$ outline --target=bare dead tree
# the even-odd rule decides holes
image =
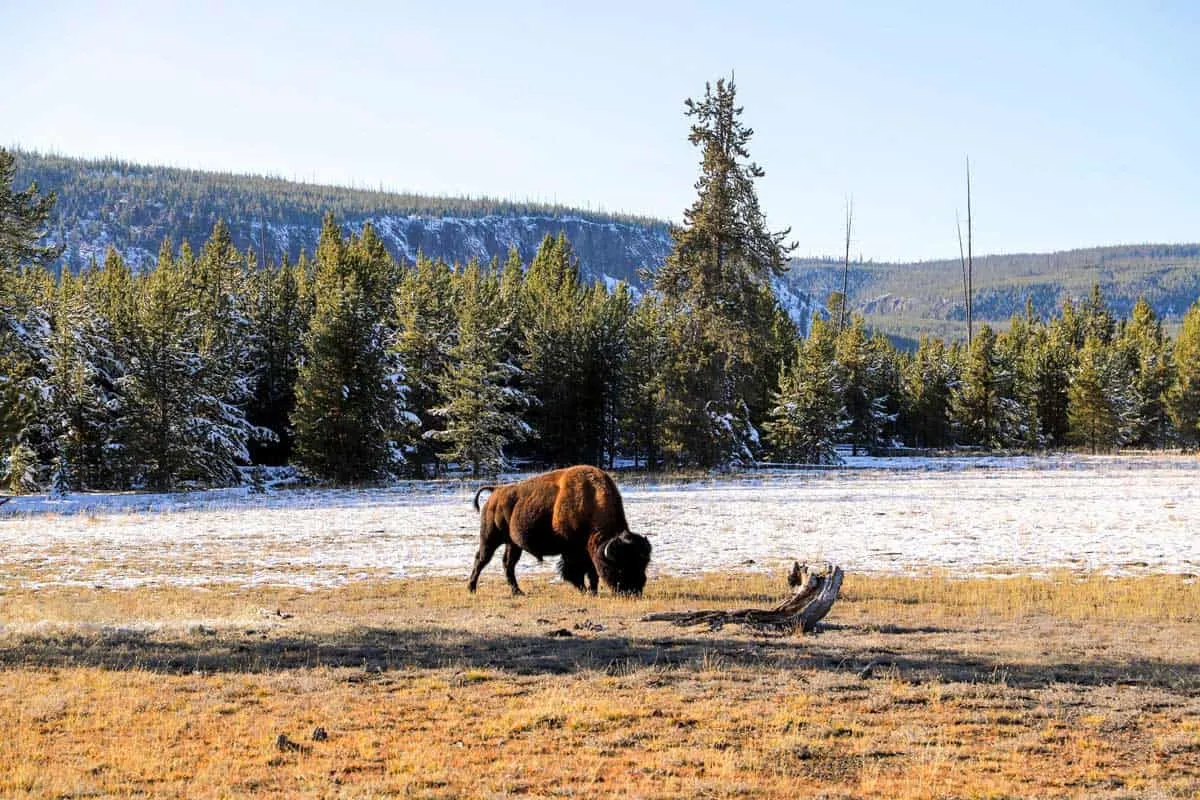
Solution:
[[[966,164],[967,212],[967,312],[968,350],[971,344],[973,335],[973,227],[971,197],[970,164],[967,156]]]
[[[964,297],[964,309],[968,320],[970,316],[970,296],[967,261],[963,247],[963,241],[961,227],[961,222],[956,211],[956,225],[960,255],[960,262],[961,266]],[[968,351],[970,343],[970,325],[968,322]]]
[[[967,348],[970,349],[973,336],[973,233],[969,155],[966,162],[967,214],[967,246],[964,258],[961,225],[956,213],[956,224],[960,254],[960,261],[963,273],[964,300],[967,329]]]
[[[847,200],[846,213],[845,238],[845,251],[843,277],[837,331],[839,335],[844,328],[848,286],[848,275],[850,259],[850,250],[853,210],[853,198],[851,197]]]

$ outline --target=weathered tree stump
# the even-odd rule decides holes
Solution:
[[[819,570],[810,569],[808,565],[795,562],[787,581],[793,593],[771,609],[754,609],[666,612],[653,613],[643,617],[643,621],[666,621],[682,627],[706,624],[713,631],[727,624],[736,623],[767,632],[789,634],[799,630],[806,633],[814,630],[821,619],[826,616],[837,598],[844,574],[838,565],[826,564]]]

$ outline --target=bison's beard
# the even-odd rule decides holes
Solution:
[[[585,559],[573,558],[563,555],[558,562],[558,571],[563,580],[582,590],[585,588],[585,578],[588,574],[590,563]]]
[[[614,563],[600,563],[598,570],[601,579],[617,593],[622,595],[637,596],[641,595],[647,580],[645,569],[645,564],[639,567],[635,565]]]

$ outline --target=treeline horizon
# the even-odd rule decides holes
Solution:
[[[969,345],[925,337],[914,353],[898,349],[854,314],[837,330],[837,318],[817,318],[803,339],[765,289],[758,347],[780,366],[774,380],[721,414],[690,414],[677,385],[680,362],[704,370],[704,351],[689,352],[658,297],[583,282],[568,240],[548,237],[530,264],[513,252],[505,262],[450,264],[421,257],[412,267],[396,263],[371,230],[346,234],[329,215],[314,256],[260,268],[253,252],[236,252],[221,222],[199,253],[164,242],[155,269],[136,275],[115,251],[77,276],[27,268],[5,284],[4,308],[22,307],[36,357],[8,379],[3,397],[4,483],[10,492],[157,489],[238,484],[246,466],[292,464],[314,478],[342,483],[434,476],[451,469],[490,476],[515,460],[546,466],[585,462],[611,468],[618,460],[645,469],[737,467],[760,461],[836,464],[838,444],[866,453],[895,448],[1034,450],[1197,447],[1200,434],[1200,301],[1188,312],[1180,336],[1172,341],[1149,306],[1140,302],[1130,317],[1115,319],[1097,288],[1086,304],[1067,304],[1050,320],[1028,311],[1001,333],[983,325]],[[17,377],[30,391],[13,393]]]

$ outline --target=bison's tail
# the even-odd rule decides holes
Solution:
[[[493,485],[489,485],[480,487],[475,494],[473,503],[473,507],[476,512],[480,512],[479,498],[482,493],[486,491],[493,491],[496,487]]]

